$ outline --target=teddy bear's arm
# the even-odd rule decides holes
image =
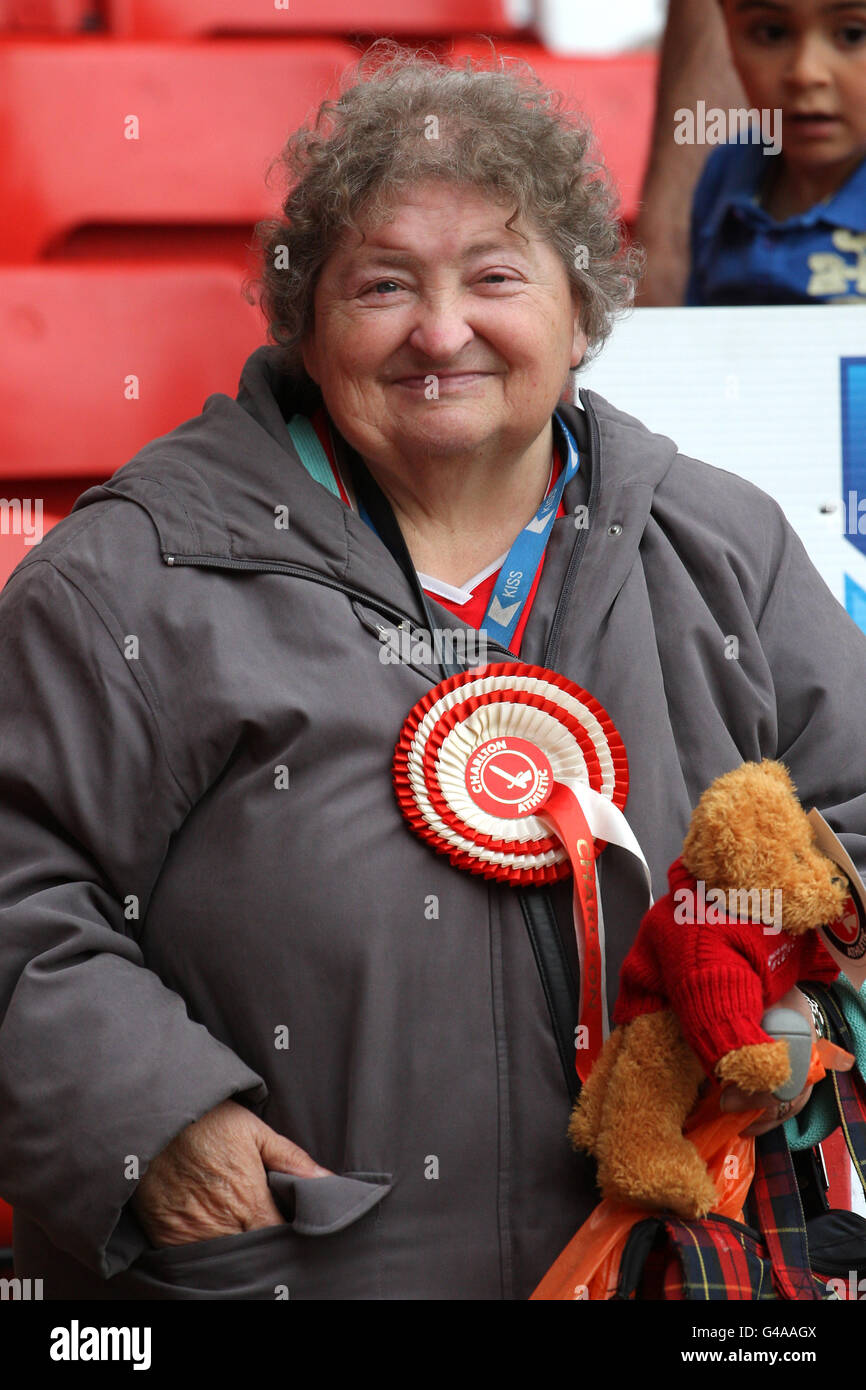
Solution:
[[[683,1034],[697,1055],[708,1076],[713,1076],[722,1057],[745,1046],[773,1042],[759,1025],[766,1008],[761,978],[743,958],[733,953],[734,959],[722,966],[697,971],[685,977],[680,976],[670,1000],[671,1006],[679,1019]]]

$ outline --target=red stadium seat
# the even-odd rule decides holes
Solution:
[[[0,41],[0,126],[5,154],[0,165],[0,262],[21,262],[62,254],[65,241],[78,229],[91,225],[248,225],[277,209],[280,189],[269,190],[263,181],[269,162],[327,92],[337,73],[357,56],[349,46],[331,39],[253,40],[219,43],[130,43],[103,38]]]
[[[357,0],[265,0],[255,6],[244,0],[148,0],[107,0],[108,28],[122,37],[150,38],[267,32],[272,33],[353,33],[433,35],[474,32],[509,33],[515,29],[508,0],[396,0],[366,0],[362,6]]]
[[[337,40],[313,39],[156,43],[101,39],[0,41],[0,127],[4,132],[5,156],[0,168],[0,263],[60,256],[75,233],[89,226],[195,226],[248,225],[274,211],[280,190],[265,188],[264,172],[289,133],[306,119],[356,52]],[[634,217],[650,139],[656,62],[651,54],[580,60],[557,58],[536,45],[509,41],[501,50],[530,60],[544,81],[563,89],[594,121],[606,159],[621,189],[625,218]],[[485,55],[483,44],[460,42],[455,52]]]
[[[545,84],[564,93],[571,104],[585,112],[595,130],[602,155],[620,191],[622,217],[632,223],[637,213],[643,177],[648,158],[654,114],[657,59],[654,53],[632,53],[610,58],[574,58],[557,56],[536,44],[509,42],[496,45],[501,54],[520,58],[530,63]],[[485,49],[476,42],[455,43],[455,55],[483,57]]]
[[[266,327],[259,309],[241,297],[239,269],[215,264],[142,265],[134,263],[110,266],[83,264],[0,269],[0,479],[110,475],[149,440],[199,412],[207,395],[221,390],[234,396],[243,362],[266,338]],[[0,493],[9,501],[8,485],[0,480]]]
[[[0,0],[0,31],[23,32],[71,33],[84,32],[104,27],[96,0]]]

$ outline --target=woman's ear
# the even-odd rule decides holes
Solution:
[[[573,370],[580,366],[587,351],[588,341],[586,335],[580,327],[579,315],[576,315],[574,321],[574,329],[572,349],[570,361],[570,368]]]

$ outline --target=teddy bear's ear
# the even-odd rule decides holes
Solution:
[[[796,789],[787,768],[779,761],[765,759],[759,764],[754,765],[759,771],[769,777],[773,777],[782,783],[792,792],[796,795]]]
[[[717,778],[703,793],[693,813],[682,851],[683,866],[694,876],[714,886],[737,886],[744,877],[750,883],[756,871],[755,855],[766,865],[766,854],[760,844],[769,837],[776,839],[782,827],[802,833],[803,814],[788,770],[780,761],[746,762]]]

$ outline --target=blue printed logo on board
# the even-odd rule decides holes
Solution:
[[[866,556],[866,357],[840,358],[841,382],[843,515],[845,539]],[[850,575],[845,574],[845,605],[855,622],[866,632],[866,592]]]

